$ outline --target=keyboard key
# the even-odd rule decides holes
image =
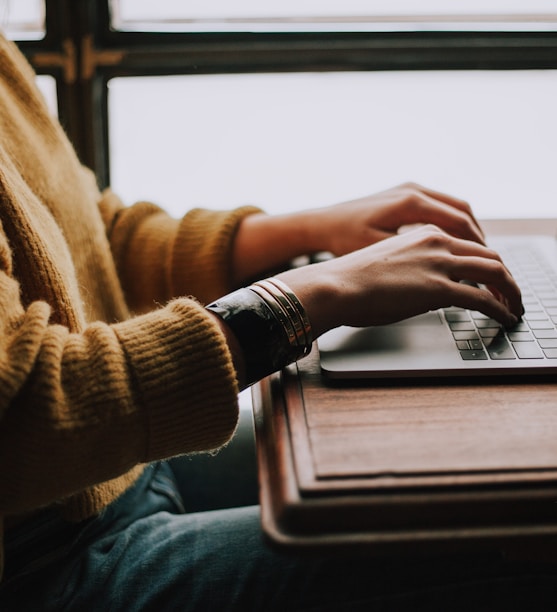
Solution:
[[[543,309],[539,311],[541,312],[526,311],[524,318],[527,322],[534,321],[547,321],[548,317],[544,310]]]
[[[538,342],[539,346],[545,349],[548,348],[557,348],[557,338],[553,339],[539,339]]]
[[[459,322],[470,321],[470,314],[466,311],[450,311],[445,313],[445,317],[448,322]]]
[[[543,358],[543,354],[536,342],[518,342],[513,344],[513,348],[520,359],[534,359]]]
[[[530,331],[514,331],[514,330],[507,333],[508,337],[511,342],[527,342],[535,339]]]
[[[463,321],[455,321],[453,322],[449,322],[449,326],[452,331],[474,331],[475,333],[475,328],[474,324],[470,321],[467,322]]]
[[[476,320],[476,325],[478,329],[489,328],[500,328],[501,324],[495,320],[490,318],[486,318],[488,319],[480,319]]]
[[[489,355],[491,359],[495,360],[499,360],[516,359],[515,353],[511,347],[509,343],[505,337],[500,335],[492,339],[489,344],[486,344],[486,348]]]
[[[471,348],[469,342],[465,340],[459,340],[455,342],[459,350],[467,350]]]
[[[555,327],[551,320],[545,319],[547,320],[541,321],[542,320],[538,321],[539,320],[533,321],[528,321],[528,323],[529,327],[533,330],[540,330],[555,329]]]
[[[475,350],[469,349],[471,350],[460,350],[460,354],[463,360],[487,360],[487,355],[483,350],[479,351],[480,350]]]
[[[557,348],[552,348],[548,349],[544,349],[544,353],[548,359],[557,359]]]
[[[456,331],[452,333],[455,340],[468,340],[470,341],[475,340],[479,340],[478,336],[476,332],[468,331]]]
[[[536,301],[535,303],[529,304],[524,304],[525,310],[525,315],[528,316],[533,313],[544,313],[545,309]]]
[[[501,333],[501,329],[499,328],[487,328],[485,329],[480,329],[479,332],[481,337],[485,339],[488,338],[493,338],[497,336]]]
[[[554,329],[543,329],[541,330],[533,330],[533,332],[534,336],[538,339],[552,339],[557,338],[557,331]]]
[[[542,303],[543,305],[547,301],[552,301],[557,303],[557,294],[553,289],[549,290],[545,290],[541,289],[536,292],[538,297]]]
[[[522,301],[525,308],[535,307],[539,305],[539,301],[537,297],[529,290],[524,289],[524,286],[522,289]]]
[[[471,349],[478,350],[483,350],[483,343],[479,339],[477,340],[470,340],[468,343]]]

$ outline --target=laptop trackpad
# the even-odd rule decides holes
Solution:
[[[324,334],[318,341],[322,368],[326,371],[332,370],[341,376],[343,371],[347,374],[359,372],[384,372],[391,370],[418,370],[428,367],[449,355],[453,357],[457,356],[453,340],[440,311],[434,311],[393,324],[366,328],[339,327]]]
[[[318,341],[320,351],[342,350],[347,351],[392,351],[398,348],[407,348],[411,344],[417,343],[419,348],[425,345],[438,346],[440,328],[444,324],[438,311],[424,314],[389,325],[364,328],[341,327],[327,333]]]

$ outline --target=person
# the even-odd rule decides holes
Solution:
[[[215,452],[232,438],[238,421],[238,392],[274,370],[307,354],[314,339],[334,326],[382,324],[450,304],[476,309],[510,326],[522,315],[521,292],[498,255],[485,245],[482,231],[468,204],[456,198],[411,183],[343,204],[274,217],[251,205],[221,212],[193,209],[177,220],[149,201],[126,206],[111,190],[99,191],[92,173],[81,165],[59,123],[50,117],[34,83],[34,73],[14,44],[0,36],[0,506],[3,566],[0,593],[1,610],[282,610],[431,609],[434,601],[444,609],[508,609],[525,598],[554,596],[554,574],[544,565],[509,562],[497,555],[476,557],[381,559],[297,558],[268,548],[261,537],[257,505],[187,513],[168,458]],[[325,251],[337,256],[299,269],[288,265],[296,256]],[[464,279],[476,281],[489,289],[458,282]]]

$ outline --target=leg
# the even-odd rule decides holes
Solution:
[[[314,557],[297,557],[275,552],[262,539],[257,506],[185,514],[178,513],[179,506],[171,476],[164,466],[155,470],[153,477],[143,479],[101,517],[89,524],[74,543],[71,553],[60,562],[20,582],[17,588],[0,595],[2,610],[38,609],[42,610],[179,611],[195,610],[226,611],[363,610],[481,612],[557,609],[557,572],[555,567],[529,564],[507,564],[498,555],[454,556],[423,558],[380,558],[326,556]]]

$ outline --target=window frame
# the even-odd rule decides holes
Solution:
[[[111,29],[109,0],[46,0],[46,35],[42,40],[17,42],[38,73],[51,75],[56,79],[59,117],[83,162],[95,171],[100,187],[110,185],[108,110],[108,82],[114,77],[278,72],[416,70],[532,70],[557,68],[557,31],[503,31],[499,29],[476,31],[451,31],[305,32],[141,32],[115,31]]]

